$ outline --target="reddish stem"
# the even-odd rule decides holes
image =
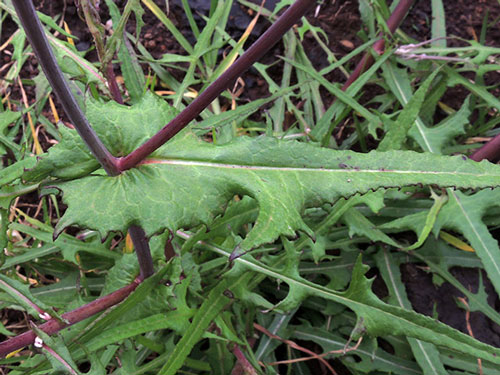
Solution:
[[[175,135],[197,116],[223,91],[228,88],[233,86],[234,81],[245,71],[249,68],[277,43],[281,38],[307,11],[311,6],[315,4],[315,0],[297,0],[294,4],[290,6],[262,36],[218,78],[177,116],[150,139],[131,153],[118,161],[118,166],[121,172],[132,168]]]
[[[490,140],[480,148],[473,152],[470,158],[475,161],[480,161],[484,159],[494,162],[500,159],[500,133]]]
[[[142,280],[138,277],[134,282],[112,293],[97,299],[72,311],[63,314],[61,318],[69,323],[62,322],[56,319],[52,319],[37,327],[49,335],[52,335],[60,330],[79,322],[121,302],[135,290]],[[0,357],[5,357],[7,354],[31,344],[35,341],[36,333],[31,330],[0,343]]]
[[[410,8],[413,4],[415,0],[401,0],[396,7],[387,21],[387,26],[392,35],[399,26],[405,17]],[[362,58],[341,89],[344,91],[365,71],[374,63],[374,59],[371,53],[367,52]],[[384,52],[385,44],[385,40],[381,37],[373,46],[373,50],[380,55]]]
[[[58,65],[35,9],[31,0],[14,0],[13,4],[38,61],[44,72],[52,88],[61,103],[66,114],[89,149],[102,166],[109,176],[114,176],[119,174],[116,163],[117,159],[106,148],[88,122],[69,87]]]
[[[149,245],[148,240],[144,231],[141,227],[134,225],[129,226],[129,232],[134,245],[134,248],[138,259],[140,270],[140,279],[143,280],[149,277],[154,274],[153,260],[151,254]]]
[[[111,62],[107,64],[106,71],[106,77],[108,85],[109,88],[114,100],[120,104],[124,104],[123,98],[122,96],[116,80],[116,77],[114,72],[112,63]]]
[[[237,359],[237,363],[234,368],[232,372],[234,374],[255,375],[258,373],[255,369],[245,356],[238,345],[233,346],[233,353]]]

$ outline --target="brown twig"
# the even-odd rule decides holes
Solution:
[[[280,341],[297,350],[301,351],[310,355],[307,360],[312,359],[316,359],[320,361],[324,365],[325,365],[332,374],[337,375],[336,371],[332,368],[330,364],[321,356],[308,349],[301,346],[290,340],[284,339],[272,333],[265,328],[258,324],[254,322],[254,328],[263,333],[269,337]],[[268,365],[275,365],[286,363],[280,360],[279,362],[268,363]],[[287,364],[291,362],[286,362]],[[291,360],[294,361],[296,360]]]
[[[466,317],[465,315],[466,320],[466,324],[467,330],[469,334],[472,338],[475,338],[472,329],[470,322],[470,310],[469,305],[466,298],[462,297],[458,297],[458,300],[465,306],[466,310]],[[482,361],[481,358],[477,358],[478,365],[479,375],[483,375]]]

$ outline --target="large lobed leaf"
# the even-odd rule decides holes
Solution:
[[[25,174],[25,179],[38,181],[49,176],[60,178],[52,183],[62,190],[68,209],[57,225],[56,232],[60,233],[68,225],[78,225],[97,230],[104,236],[111,231],[126,231],[131,224],[141,225],[148,235],[210,222],[223,211],[228,201],[235,195],[249,195],[259,203],[259,215],[252,230],[240,245],[243,251],[275,239],[281,234],[293,236],[298,229],[312,235],[312,231],[303,221],[301,215],[305,207],[318,206],[323,203],[385,187],[398,187],[417,184],[434,184],[445,187],[470,188],[482,188],[500,186],[500,167],[487,162],[475,163],[462,156],[450,157],[399,151],[373,152],[366,154],[320,148],[309,144],[266,137],[254,138],[241,137],[228,144],[220,145],[205,142],[188,132],[179,135],[156,151],[140,165],[115,177],[104,176],[101,172],[93,173],[98,167],[75,133],[64,129],[62,142],[51,149],[33,170]],[[175,113],[165,102],[148,93],[137,105],[128,107],[112,103],[89,102],[86,113],[97,132],[115,155],[125,155],[146,140],[170,119]]]

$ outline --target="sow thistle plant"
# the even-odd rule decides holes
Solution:
[[[196,134],[196,127],[189,125],[224,89],[271,48],[316,2],[298,0],[235,62],[182,111],[177,110],[155,94],[147,91],[130,106],[89,96],[82,111],[63,77],[30,1],[13,1],[16,12],[43,70],[76,130],[60,126],[61,141],[40,156],[24,158],[0,171],[0,180],[9,202],[29,188],[48,194],[58,191],[67,207],[46,242],[61,247],[65,260],[78,263],[75,253],[89,253],[110,263],[100,297],[89,302],[81,298],[77,309],[53,309],[17,279],[1,275],[0,288],[36,320],[27,332],[0,343],[0,351],[4,356],[34,342],[46,356],[23,357],[19,369],[12,368],[12,373],[21,373],[30,366],[36,374],[48,370],[49,364],[70,373],[79,373],[77,364],[89,357],[92,370],[108,364],[116,351],[143,367],[140,373],[174,374],[183,366],[202,372],[218,371],[201,363],[205,357],[199,343],[203,337],[209,339],[212,352],[216,346],[227,352],[234,349],[234,355],[254,373],[276,371],[259,365],[260,358],[270,354],[249,346],[244,310],[250,311],[248,318],[263,311],[285,314],[309,303],[333,316],[340,313],[338,324],[344,336],[316,326],[298,325],[289,338],[304,340],[316,338],[318,344],[332,355],[343,356],[356,369],[348,354],[357,353],[365,364],[371,356],[372,370],[407,374],[393,361],[383,365],[374,337],[405,336],[418,363],[426,372],[430,365],[441,375],[450,353],[469,359],[455,365],[469,371],[476,358],[481,358],[486,369],[500,364],[500,349],[487,345],[434,319],[412,311],[401,281],[399,265],[404,259],[382,247],[372,257],[392,296],[386,304],[372,292],[372,280],[364,276],[369,268],[359,251],[344,251],[336,258],[325,251],[336,234],[334,225],[342,218],[352,232],[406,251],[420,248],[433,229],[450,228],[462,232],[471,242],[498,292],[498,249],[485,224],[473,225],[470,220],[480,222],[487,207],[498,204],[500,167],[487,161],[476,162],[462,155],[440,156],[444,142],[432,132],[445,131],[447,137],[454,134],[448,125],[428,129],[418,114],[430,88],[443,69],[435,69],[413,94],[404,84],[399,98],[404,106],[395,120],[384,118],[384,135],[377,151],[362,153],[319,146],[331,136],[330,124],[351,104],[377,128],[381,119],[347,97],[362,86],[351,88],[324,113],[331,119],[311,135],[321,142],[301,142],[270,136],[241,136],[224,143],[212,142]],[[367,205],[374,213],[382,210],[386,189],[394,198],[405,196],[397,189],[430,185],[434,204],[427,209],[372,228],[372,223],[354,206]],[[110,253],[106,246],[116,233],[130,234],[137,255]],[[345,277],[325,272],[329,282],[305,275],[304,266],[309,263],[320,275],[323,260],[351,275]],[[401,245],[381,230],[415,230],[418,237],[416,245]],[[499,315],[479,297],[462,287],[471,305],[499,324]],[[267,277],[285,284],[271,302],[259,287]],[[69,226],[93,230],[94,237],[83,242],[64,232]],[[385,53],[359,80],[366,81],[391,55]],[[403,150],[410,136],[427,152]],[[400,22],[412,2],[402,1],[397,15]],[[400,73],[388,64],[382,67],[387,78]],[[442,278],[453,281],[446,267],[436,266]],[[176,255],[166,261],[165,254],[173,242]],[[454,116],[457,123],[470,114],[461,110]],[[301,63],[284,59],[298,70],[305,68]],[[341,323],[350,316],[348,310],[355,312],[355,321]],[[324,77],[309,73],[327,88]],[[113,306],[113,310],[95,319],[96,314]],[[175,332],[163,343],[162,332]],[[462,193],[456,189],[475,189],[473,194]],[[126,6],[141,7],[137,1],[129,1]],[[478,230],[484,241],[476,245]],[[429,238],[421,253],[429,252]],[[349,350],[349,341],[361,344]],[[62,329],[78,323],[74,331]],[[151,353],[158,353],[149,361],[143,362]],[[135,345],[130,339],[140,337]],[[315,216],[322,209],[325,215]]]

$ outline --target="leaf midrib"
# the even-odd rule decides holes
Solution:
[[[486,176],[491,176],[492,174],[485,173],[479,174],[467,172],[463,172],[455,171],[451,172],[441,171],[402,170],[386,169],[365,169],[345,168],[337,169],[321,167],[314,168],[306,167],[278,167],[262,165],[248,165],[244,164],[220,163],[212,161],[191,160],[179,159],[147,159],[140,163],[140,166],[157,164],[162,165],[184,166],[231,169],[240,169],[266,171],[293,172],[348,173],[403,174],[441,175],[481,177]]]

